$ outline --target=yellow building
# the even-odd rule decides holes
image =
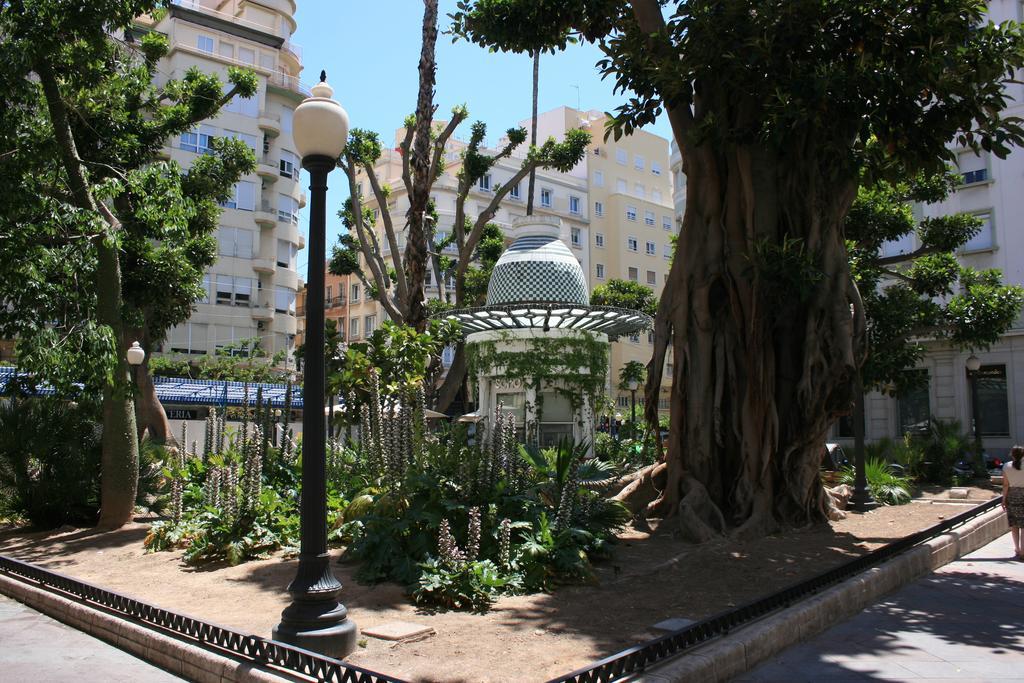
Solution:
[[[561,107],[538,116],[538,140],[563,139],[567,131],[582,127],[591,131],[593,139],[582,161],[568,173],[539,170],[535,184],[534,214],[539,215],[561,218],[561,238],[580,263],[591,289],[612,279],[639,281],[660,296],[671,262],[671,238],[678,231],[673,212],[668,140],[642,130],[617,142],[604,143],[603,134],[606,118],[604,113]],[[625,416],[630,404],[630,392],[618,389],[618,374],[623,364],[634,360],[648,364],[653,350],[653,337],[644,332],[612,343],[608,392]],[[392,187],[388,208],[397,231],[402,231],[409,204],[401,178],[401,157],[395,150],[405,131],[398,130],[392,148],[385,150],[374,170],[381,183]],[[453,223],[460,156],[467,143],[453,138],[446,146],[446,170],[430,193],[438,209],[440,234]],[[510,159],[501,160],[472,190],[466,204],[467,216],[472,220],[489,204],[495,187],[506,182],[521,166],[525,145]],[[360,339],[387,315],[376,301],[368,300],[361,284],[350,284],[348,339]],[[525,179],[502,203],[492,222],[508,229],[516,219],[525,216],[527,185]],[[364,178],[360,183],[365,205],[379,211]],[[658,408],[667,411],[671,382],[669,372]],[[436,297],[439,289],[430,278],[426,295]],[[398,232],[399,249],[405,251],[405,235]],[[519,124],[529,128],[528,119]]]
[[[239,340],[257,337],[268,355],[284,350],[290,360],[297,328],[296,295],[302,284],[297,271],[297,252],[306,245],[297,216],[306,199],[299,186],[299,163],[292,138],[292,111],[309,92],[299,81],[301,50],[289,41],[296,28],[294,0],[174,0],[159,21],[147,16],[139,19],[140,29],[157,31],[168,36],[170,50],[158,69],[157,81],[182,77],[190,67],[219,75],[225,83],[229,66],[249,67],[259,78],[259,91],[251,99],[235,98],[217,117],[168,142],[164,154],[186,168],[208,148],[211,137],[230,136],[249,144],[259,163],[256,171],[239,180],[232,198],[225,203],[217,233],[220,257],[205,277],[206,295],[189,321],[170,330],[162,350],[167,354],[202,355]]]

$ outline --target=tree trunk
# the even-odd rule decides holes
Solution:
[[[539,67],[540,49],[534,51],[533,60],[532,101],[531,130],[531,136],[530,143],[531,147],[535,147],[537,143],[538,94],[539,78]],[[532,168],[529,175],[526,215],[529,216],[533,214],[536,169]]]
[[[75,203],[78,208],[102,215],[106,226],[105,234],[93,241],[97,256],[95,283],[97,322],[110,330],[114,368],[102,391],[101,486],[101,512],[98,527],[108,529],[118,528],[132,520],[139,472],[139,453],[133,404],[130,391],[124,324],[121,317],[122,289],[119,255],[113,236],[120,228],[118,221],[104,205],[95,201],[92,195],[55,74],[49,64],[41,63],[35,66],[44,92],[54,135]]]
[[[415,133],[410,154],[412,181],[408,219],[409,232],[404,261],[408,276],[409,294],[409,312],[406,323],[421,332],[425,330],[427,322],[424,287],[428,250],[424,226],[424,216],[429,198],[431,167],[431,148],[430,131],[434,111],[433,100],[436,72],[435,50],[437,35],[438,0],[424,0],[421,54],[419,64],[419,88],[415,118]]]
[[[467,373],[467,361],[464,343],[460,342],[456,347],[455,353],[452,364],[449,368],[444,380],[437,392],[435,407],[436,411],[446,412],[464,385]]]
[[[659,307],[655,330],[655,351],[648,374],[646,412],[652,422],[657,419],[657,400],[667,348],[671,342],[675,357],[666,489],[647,509],[651,515],[678,515],[683,496],[704,501],[704,491],[713,506],[704,522],[712,529],[723,523],[739,538],[757,537],[782,526],[802,526],[826,520],[829,504],[819,477],[820,453],[830,424],[851,405],[854,381],[863,355],[863,319],[858,296],[851,280],[841,224],[856,191],[856,180],[824,158],[814,157],[811,135],[801,148],[778,152],[757,146],[722,142],[682,148],[687,178],[687,207],[677,253]],[[684,502],[683,511],[692,516],[694,510]]]
[[[165,410],[157,396],[152,376],[149,370],[149,351],[144,362],[135,370],[136,386],[136,399],[135,403],[138,438],[141,443],[144,435],[148,432],[149,438],[157,444],[171,444],[175,442]],[[184,449],[188,444],[178,444]]]

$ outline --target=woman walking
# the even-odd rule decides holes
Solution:
[[[1024,459],[1024,446],[1015,446],[1009,451],[1013,462],[1007,462],[1003,467],[1003,499],[1002,506],[1006,512],[1017,558],[1024,561],[1024,549],[1022,549],[1022,527],[1024,527],[1024,469],[1022,469],[1022,459]]]

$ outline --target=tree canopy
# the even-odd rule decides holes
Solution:
[[[600,305],[618,307],[638,311],[652,316],[656,314],[658,306],[658,298],[650,288],[635,281],[612,278],[605,284],[596,286],[592,291],[590,301],[592,305]]]

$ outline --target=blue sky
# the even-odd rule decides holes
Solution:
[[[420,48],[422,4],[419,0],[299,0],[296,18],[299,27],[292,39],[303,49],[303,83],[316,83],[321,68],[326,70],[337,100],[346,108],[352,126],[374,130],[387,145],[405,116],[413,112],[418,85],[417,67]],[[488,125],[488,142],[494,142],[505,129],[530,116],[532,73],[529,56],[495,53],[463,41],[453,44],[450,36],[440,34],[437,45],[437,81],[435,101],[439,106],[437,116],[444,118],[454,105],[467,104],[471,121],[482,120]],[[538,110],[544,111],[563,105],[608,111],[625,101],[626,94],[614,95],[611,78],[602,81],[594,65],[601,55],[596,46],[578,45],[556,55],[541,56]],[[340,224],[334,215],[347,195],[340,172],[334,173],[329,192],[328,253],[339,232]],[[455,9],[455,0],[440,0],[440,26],[442,33],[450,23],[447,14]],[[670,128],[664,118],[648,129],[669,139]],[[305,270],[306,252],[300,252],[300,272]],[[456,133],[468,137],[469,121]]]

